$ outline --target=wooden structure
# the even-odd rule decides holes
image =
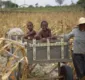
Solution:
[[[27,56],[29,63],[30,64],[37,63],[35,64],[39,63],[37,64],[44,63],[58,63],[58,67],[57,65],[58,71],[58,75],[60,73],[60,69],[61,67],[60,63],[63,62],[71,62],[72,60],[71,59],[69,45],[68,41],[63,40],[65,39],[57,40],[49,40],[48,38],[46,42],[44,42],[37,40],[33,39],[35,40],[27,40]],[[50,72],[49,74],[55,70],[56,69],[56,65]],[[55,78],[59,80],[59,79],[63,77],[61,76]],[[63,75],[64,78],[61,80],[65,80],[63,79],[68,80],[65,78],[67,77]],[[45,78],[48,80],[53,80],[55,79],[47,78],[49,79]],[[39,80],[43,80],[42,77],[41,79],[37,79]],[[71,73],[73,72],[68,72]],[[33,80],[32,78],[31,80]],[[36,78],[35,80],[37,80]]]
[[[34,40],[33,41],[27,40],[27,54],[30,65],[32,63],[45,63],[43,62],[47,63],[62,62],[67,62],[71,61],[70,53],[69,48],[69,43],[68,42],[63,40],[64,39],[58,40],[50,40],[48,38],[46,42],[45,42]]]
[[[61,67],[60,63],[63,62],[71,62],[72,60],[70,55],[69,42],[64,40],[63,38],[55,40],[51,40],[47,39],[47,41],[44,41],[44,42],[40,40],[34,40],[36,39],[33,40],[23,40],[23,38],[18,36],[14,35],[16,39],[13,40],[18,40],[18,37],[20,41],[20,38],[23,45],[24,43],[24,41],[27,42],[26,48],[27,52],[27,58],[30,65],[34,64],[33,63],[37,64],[44,63],[58,63],[58,68],[57,66],[58,70],[58,74],[60,71],[60,67]],[[18,80],[20,80],[20,78],[19,78],[21,73],[22,73],[19,68],[19,70],[21,72],[17,72],[19,73],[18,75],[17,78],[18,76]],[[12,45],[11,52],[14,52],[14,49]],[[54,80],[50,78],[50,79],[46,77],[46,78],[43,79],[50,80]],[[50,73],[54,70],[56,69],[56,65],[53,69],[53,70],[50,71]],[[59,79],[63,76],[59,76],[57,77],[55,78],[58,79]],[[31,78],[27,79],[29,80],[33,80],[34,78],[29,79]],[[44,80],[41,78],[37,79],[40,80]],[[21,64],[19,66],[20,69],[21,67]],[[36,78],[35,80],[37,80]],[[12,37],[13,39],[13,36]]]

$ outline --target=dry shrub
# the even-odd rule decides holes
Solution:
[[[15,48],[14,55],[16,55],[19,54],[18,50],[20,50],[22,52],[20,53],[22,55],[22,58],[19,58],[18,59],[13,56],[9,58],[9,61],[7,63],[5,62],[4,63],[6,63],[6,64],[3,69],[1,73],[2,78],[1,78],[2,80],[7,80],[10,75],[16,69],[17,69],[18,65],[21,62],[24,60],[24,64],[23,65],[24,65],[24,68],[26,69],[26,67],[28,65],[28,61],[26,56],[26,52],[24,46],[21,45],[19,42],[16,41],[10,40],[9,39],[5,39],[5,38],[0,38],[0,45],[2,45],[2,42],[5,41],[7,43],[3,45],[2,47],[0,47],[0,53],[5,54],[3,52],[7,52],[6,49],[8,46],[11,46],[11,44],[15,45],[17,47]],[[27,73],[24,72],[24,70],[23,70],[23,73],[26,73],[22,75],[22,79],[21,80],[23,80],[23,77],[26,80],[27,77],[26,77]],[[2,64],[0,64],[1,66]],[[0,55],[1,55],[1,54]],[[3,60],[2,60],[3,61]],[[3,66],[2,66],[3,67]],[[26,70],[25,70],[26,71]]]
[[[63,33],[62,30],[62,26],[60,22],[62,19],[63,23],[64,31],[66,33],[70,31],[77,23],[78,19],[83,16],[85,16],[84,14],[85,12],[83,11],[79,12],[81,11],[77,12],[79,11],[75,11],[71,12],[34,12],[28,13],[30,12],[26,13],[25,12],[23,13],[12,12],[10,13],[11,12],[7,13],[3,12],[5,13],[0,13],[0,37],[2,37],[10,28],[17,27],[21,28],[25,33],[27,31],[26,26],[26,22],[28,21],[32,21],[34,24],[36,32],[37,31],[40,29],[40,24],[42,20],[47,20],[49,24],[49,26],[52,30],[52,33],[55,34],[59,34]]]

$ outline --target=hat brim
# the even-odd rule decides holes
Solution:
[[[85,23],[79,23],[81,24],[77,24],[80,25],[85,24]]]

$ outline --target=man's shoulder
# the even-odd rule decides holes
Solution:
[[[73,31],[75,31],[79,30],[79,27],[77,26],[76,25],[73,29]]]

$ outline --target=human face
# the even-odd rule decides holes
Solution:
[[[27,22],[27,27],[29,31],[32,31],[33,29],[33,25],[30,21],[28,24]]]
[[[44,21],[41,25],[42,30],[45,31],[47,30],[48,26],[49,25],[45,22]]]
[[[85,24],[80,24],[79,27],[81,31],[85,31]]]

